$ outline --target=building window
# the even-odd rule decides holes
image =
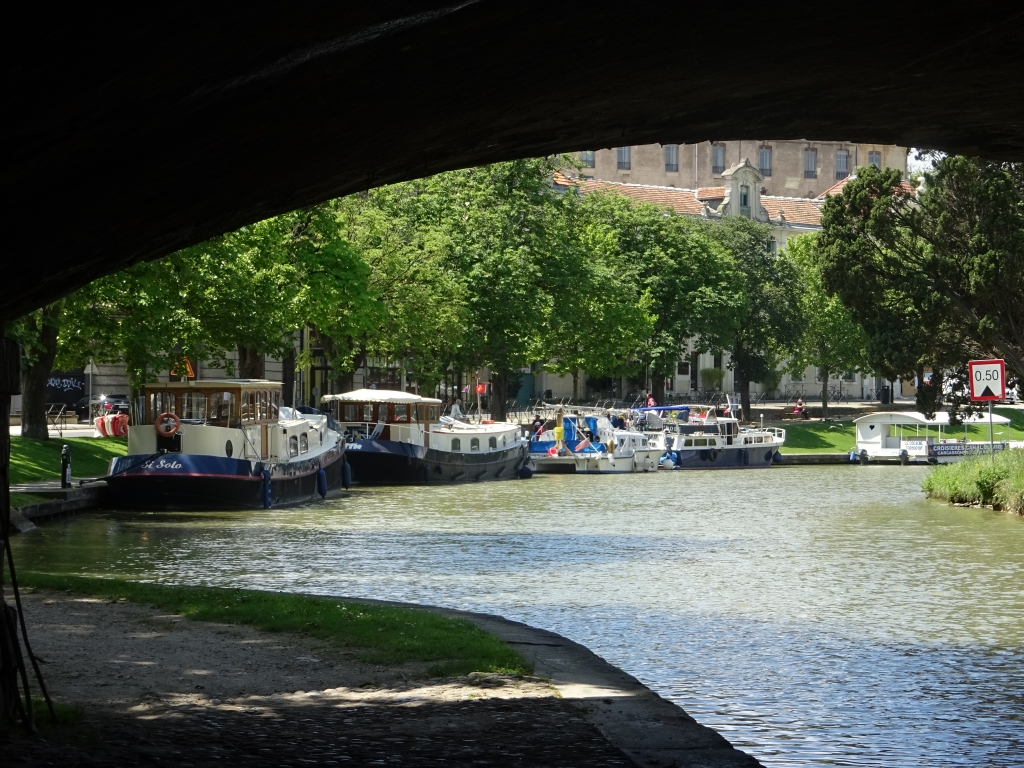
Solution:
[[[751,214],[750,201],[750,188],[746,185],[741,185],[740,190],[739,203],[740,209],[739,211],[741,215],[749,218]]]
[[[595,152],[591,150],[592,151],[584,151],[580,152],[580,158],[584,167],[591,168],[595,168]]]
[[[627,146],[628,147],[618,147],[616,151],[617,153],[617,168],[620,170],[630,170],[631,166],[631,148]]]
[[[772,151],[770,147],[761,147],[759,151],[759,171],[762,176],[767,177],[771,177],[772,163]]]
[[[665,160],[665,172],[678,172],[678,144],[669,144],[664,146]]]
[[[881,169],[882,163],[881,152],[875,151],[870,151],[868,154],[868,165],[876,168]]]
[[[682,376],[690,376],[690,365],[689,361],[678,361],[677,366],[677,375]]]
[[[804,178],[817,178],[817,154],[816,149],[806,149],[804,153],[805,166],[804,171]]]
[[[712,174],[722,174],[725,169],[725,149],[724,145],[712,145]]]
[[[775,237],[770,237],[767,241],[767,249],[769,254],[773,255],[773,256],[777,254],[778,245]]]
[[[845,178],[849,175],[849,152],[846,150],[838,150],[836,154],[836,168],[835,177],[837,181]]]
[[[713,367],[720,370],[722,369],[723,357],[721,353],[717,353],[713,355]]]

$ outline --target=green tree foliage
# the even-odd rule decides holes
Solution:
[[[730,252],[735,261],[739,275],[734,288],[741,297],[741,309],[734,326],[722,326],[724,330],[731,330],[731,337],[722,340],[721,348],[729,349],[741,399],[742,417],[750,421],[750,382],[763,382],[771,375],[780,354],[791,348],[802,333],[803,323],[799,302],[800,285],[795,267],[790,261],[779,257],[768,248],[771,226],[737,216],[706,223],[706,234]]]
[[[921,375],[926,367],[934,371],[932,387],[918,387],[918,406],[927,413],[935,411],[941,398],[943,372],[952,372],[956,379],[953,411],[963,404],[966,361],[973,357],[1003,356],[1019,378],[1024,376],[1024,173],[1019,165],[1000,164],[956,156],[939,159],[933,173],[926,174],[927,187],[918,199],[901,187],[897,170],[862,168],[840,195],[829,198],[823,208],[820,267],[825,288],[839,297],[867,334],[868,365],[889,377]]]
[[[866,363],[865,349],[867,340],[863,330],[851,317],[849,311],[836,296],[828,294],[823,285],[816,252],[817,234],[807,234],[792,238],[787,242],[783,255],[793,265],[799,283],[798,300],[800,313],[804,321],[803,329],[792,348],[788,367],[793,372],[802,374],[808,366],[815,366],[820,372],[823,416],[828,414],[828,381],[830,376],[865,369]]]

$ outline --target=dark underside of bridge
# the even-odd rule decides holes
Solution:
[[[374,186],[498,160],[614,145],[756,138],[840,140],[935,148],[1008,160],[1024,160],[1024,9],[1018,4],[802,3],[751,6],[716,3],[571,3],[494,0],[356,3],[160,5],[132,14],[101,6],[30,5],[32,17],[8,18],[3,184],[8,210],[0,320],[47,303],[105,273],[277,213]]]

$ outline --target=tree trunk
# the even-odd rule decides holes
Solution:
[[[239,359],[238,372],[239,378],[246,379],[260,379],[264,378],[264,356],[258,352],[255,348],[238,345],[238,355]]]
[[[651,389],[650,394],[658,405],[665,405],[665,377],[659,371],[652,374]],[[646,406],[646,402],[642,405]]]
[[[9,483],[10,449],[10,408],[11,396],[18,393],[20,356],[20,350],[15,343],[4,338],[5,324],[0,321],[0,565],[2,565],[10,532],[10,506]],[[18,670],[14,663],[14,649],[10,647],[10,639],[14,634],[10,621],[11,613],[6,602],[6,585],[4,579],[4,568],[0,566],[0,726],[6,726],[14,722],[17,717],[19,695],[18,688]]]
[[[295,371],[296,355],[294,347],[291,347],[289,353],[282,359],[282,403],[290,407],[294,405],[295,387]]]
[[[741,411],[741,416],[744,421],[748,422],[752,421],[751,405],[750,400],[750,382],[739,367],[735,367],[735,375],[738,381],[739,387]]]
[[[821,393],[822,399],[822,418],[826,418],[828,415],[828,402],[829,398],[828,385],[830,372],[825,369],[821,369],[822,389]]]
[[[506,404],[508,389],[508,375],[505,373],[499,373],[492,370],[491,381],[491,408],[490,406],[491,418],[495,421],[503,421],[507,418]]]
[[[38,330],[39,346],[35,360],[24,367],[22,389],[22,436],[40,440],[48,439],[48,430],[46,414],[46,387],[54,362],[57,351],[59,306],[53,303],[42,310],[41,326]]]
[[[579,382],[579,370],[574,370],[572,375],[573,379],[573,393],[572,397],[574,403],[580,403]]]

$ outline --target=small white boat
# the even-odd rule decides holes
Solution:
[[[902,463],[947,463],[959,461],[968,456],[987,454],[992,450],[999,452],[1008,448],[1008,441],[996,440],[990,445],[989,441],[968,440],[966,426],[989,425],[989,414],[974,414],[964,418],[961,426],[951,426],[948,412],[938,412],[930,419],[920,412],[894,412],[871,413],[856,419],[856,455],[861,462],[898,460]],[[1010,423],[1010,419],[997,414],[992,414],[992,425],[1004,426]]]
[[[530,443],[530,468],[539,473],[613,474],[656,471],[661,450],[651,444],[646,435],[633,431],[615,428],[606,416],[574,414],[562,417],[563,438],[560,445],[554,429],[535,435]]]
[[[425,484],[516,479],[528,459],[527,441],[520,426],[506,422],[467,423],[440,415],[441,400],[400,391],[369,389],[362,389],[342,394],[323,396],[321,401],[337,422],[346,439],[348,461],[352,468],[354,482],[361,484]]]
[[[646,434],[652,446],[658,449],[661,469],[733,469],[767,467],[783,461],[779,450],[785,443],[786,431],[780,428],[740,428],[739,420],[730,416],[719,416],[713,406],[694,405],[690,406],[659,406],[637,409],[631,412],[630,427]]]

